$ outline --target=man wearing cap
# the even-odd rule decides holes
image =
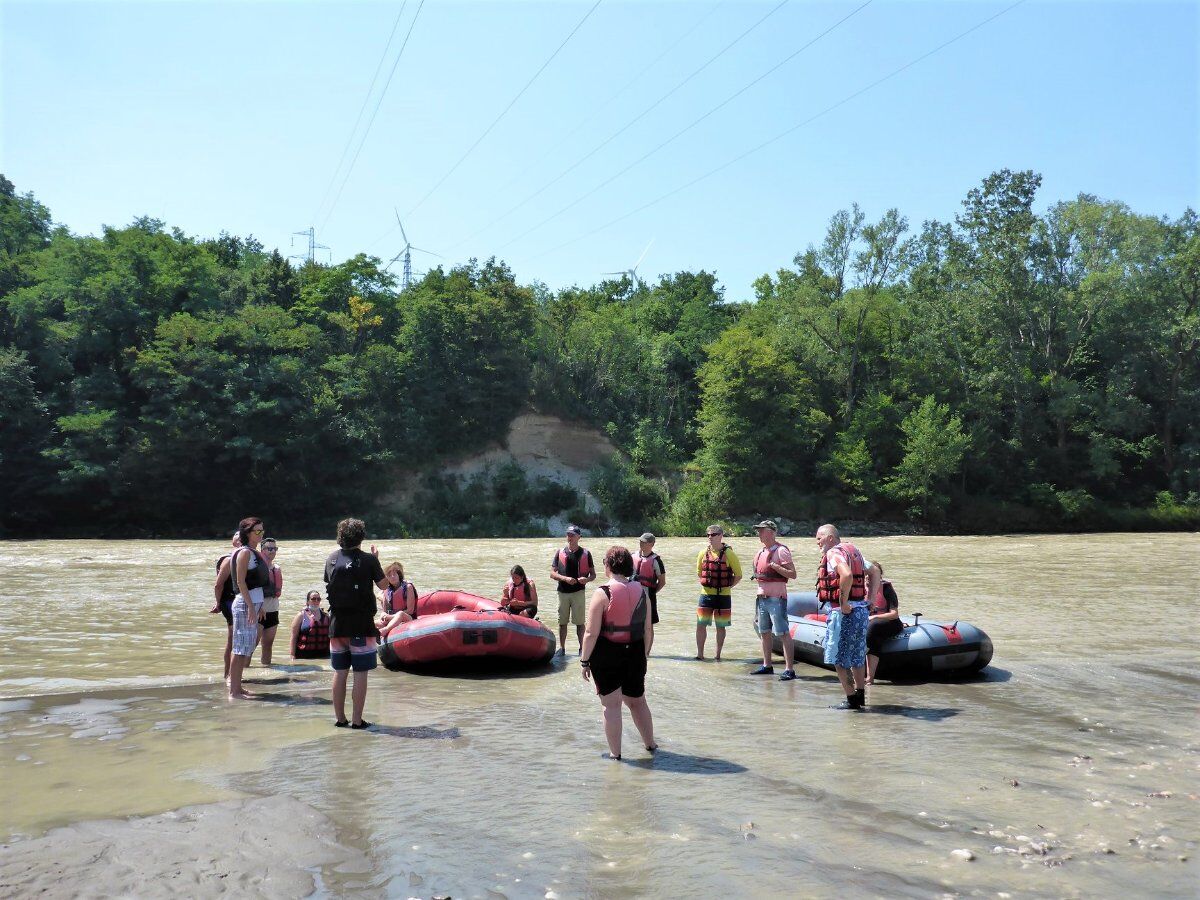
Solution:
[[[645,587],[650,598],[652,624],[657,625],[660,621],[657,606],[657,594],[666,584],[665,565],[662,559],[653,549],[656,539],[654,534],[646,531],[639,539],[639,550],[633,557],[633,578]],[[648,654],[652,646],[653,632],[650,645],[646,649]]]
[[[787,581],[797,576],[789,548],[776,541],[777,525],[773,520],[764,520],[755,526],[762,546],[755,559],[753,578],[757,581],[756,614],[755,627],[761,638],[764,663],[750,674],[767,675],[773,674],[772,644],[773,636],[779,636],[787,666],[780,677],[781,681],[795,680],[793,649],[787,615]]]
[[[577,525],[569,524],[566,530],[566,547],[557,552],[552,562],[551,577],[557,584],[559,604],[559,646],[555,656],[565,656],[568,622],[574,622],[580,647],[582,647],[586,609],[585,585],[595,579],[595,568],[590,552],[579,545],[581,530]]]
[[[697,555],[696,571],[701,587],[697,612],[696,642],[697,646],[696,660],[703,660],[708,625],[716,625],[716,660],[720,661],[725,636],[731,620],[731,590],[742,580],[742,568],[734,550],[723,542],[724,534],[722,526],[715,524],[707,528],[708,545]]]

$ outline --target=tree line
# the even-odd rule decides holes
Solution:
[[[539,532],[546,516],[569,515],[593,527],[695,534],[712,520],[756,515],[912,521],[941,532],[1193,527],[1200,522],[1200,222],[1190,208],[1175,219],[1135,213],[1124,204],[1083,195],[1036,212],[1038,174],[1004,170],[970,190],[953,222],[928,221],[915,230],[895,208],[872,221],[856,204],[834,215],[822,239],[755,283],[753,301],[729,303],[710,272],[664,274],[653,285],[624,278],[553,292],[537,282],[524,284],[498,259],[431,270],[403,292],[378,258],[360,254],[338,265],[294,264],[251,237],[196,239],[149,217],[95,236],[72,234],[34,197],[0,176],[0,529],[9,536],[56,534],[141,535],[218,533],[247,509],[298,532],[327,529],[329,519],[355,511],[400,534],[522,534]],[[440,474],[438,462],[502,440],[513,417],[527,407],[596,425],[623,451],[590,473],[599,513],[570,488],[504,467],[461,481]],[[399,482],[411,488],[383,502]]]

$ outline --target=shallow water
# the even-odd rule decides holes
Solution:
[[[339,839],[368,853],[366,872],[333,866],[319,873],[325,891],[385,896],[579,896],[776,895],[1195,896],[1195,860],[1200,834],[1200,748],[1195,664],[1200,542],[1194,534],[1041,537],[864,539],[859,546],[886,564],[905,611],[980,625],[997,647],[985,678],[960,683],[878,684],[868,714],[844,714],[826,708],[841,698],[832,673],[804,666],[790,685],[746,675],[758,649],[750,623],[752,588],[738,589],[724,662],[695,663],[693,565],[701,540],[659,541],[669,571],[647,691],[663,751],[651,761],[627,721],[624,763],[604,762],[598,701],[579,675],[572,633],[568,663],[522,676],[456,678],[373,672],[366,717],[382,725],[375,734],[332,729],[327,670],[307,664],[250,671],[264,702],[229,705],[219,676],[224,620],[209,614],[215,542],[72,542],[0,543],[6,575],[0,592],[0,782],[9,787],[0,819],[0,839],[19,840],[80,819],[155,813],[191,803],[284,793],[320,809],[337,823]],[[541,619],[556,627],[552,584],[544,574],[557,541],[384,541],[383,559],[401,558],[421,591],[448,586],[496,596],[511,563],[522,562],[543,591]],[[281,540],[285,626],[319,577],[330,544]],[[791,538],[805,587],[817,558],[811,538]],[[744,562],[757,542],[733,541]],[[288,662],[282,626],[275,660]],[[593,539],[584,543],[598,555],[611,540]],[[976,855],[970,863],[950,856],[961,847]]]

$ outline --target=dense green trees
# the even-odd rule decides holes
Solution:
[[[753,303],[727,303],[711,274],[682,272],[645,284],[624,279],[556,292],[522,284],[497,260],[432,271],[403,293],[373,256],[298,268],[251,237],[192,238],[147,217],[92,238],[53,225],[48,209],[0,176],[0,528],[9,533],[211,533],[249,509],[304,531],[352,511],[406,533],[529,533],[539,517],[569,512],[593,525],[692,533],[714,518],[761,515],[914,519],[950,530],[1200,525],[1200,226],[1195,212],[1160,219],[1087,195],[1038,211],[1038,175],[1004,170],[982,180],[952,222],[925,222],[914,233],[897,209],[872,220],[856,205],[833,216],[824,239],[796,255],[791,266],[757,280]],[[437,476],[437,464],[501,439],[515,413],[527,406],[597,425],[624,451],[592,474],[600,512],[588,512],[574,491],[501,467],[462,481]]]

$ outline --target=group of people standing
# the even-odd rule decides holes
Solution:
[[[658,594],[666,585],[666,565],[654,549],[655,535],[642,534],[636,554],[621,546],[610,547],[603,559],[604,582],[588,598],[587,586],[599,577],[591,552],[580,545],[581,529],[571,524],[566,530],[566,544],[551,559],[550,574],[558,593],[559,657],[565,656],[569,624],[575,624],[582,677],[593,684],[601,702],[610,758],[621,759],[622,708],[626,706],[648,752],[656,751],[652,716],[645,698],[645,675],[659,617]],[[312,589],[292,624],[291,652],[294,659],[329,658],[334,673],[333,700],[336,727],[370,728],[363,718],[369,671],[377,666],[378,639],[417,615],[417,590],[398,561],[382,566],[377,549],[362,550],[367,528],[359,519],[338,522],[337,549],[327,558],[324,575],[329,612],[321,608],[321,592]],[[863,709],[866,685],[872,682],[882,642],[900,630],[897,597],[879,564],[868,562],[854,545],[841,540],[834,525],[822,525],[815,534],[821,556],[816,579],[818,599],[828,611],[825,662],[834,666],[846,698],[836,709]],[[262,664],[270,666],[283,586],[282,570],[275,560],[279,547],[256,516],[240,521],[231,552],[218,560],[212,613],[222,612],[228,624],[224,671],[231,699],[251,699],[241,680],[257,645],[262,647]],[[762,664],[749,673],[756,676],[774,675],[774,640],[779,640],[786,665],[778,680],[796,679],[787,608],[787,585],[798,576],[790,548],[777,540],[777,523],[766,519],[755,526],[761,546],[754,559],[750,577],[756,584],[754,627],[761,640]],[[708,628],[716,627],[715,660],[721,660],[727,630],[732,623],[732,591],[743,579],[742,565],[719,524],[707,528],[708,544],[697,554],[695,570],[699,586],[695,660],[705,660]],[[517,564],[501,590],[501,603],[513,614],[534,617],[538,610],[537,587]],[[350,671],[354,673],[351,717],[344,713]]]

